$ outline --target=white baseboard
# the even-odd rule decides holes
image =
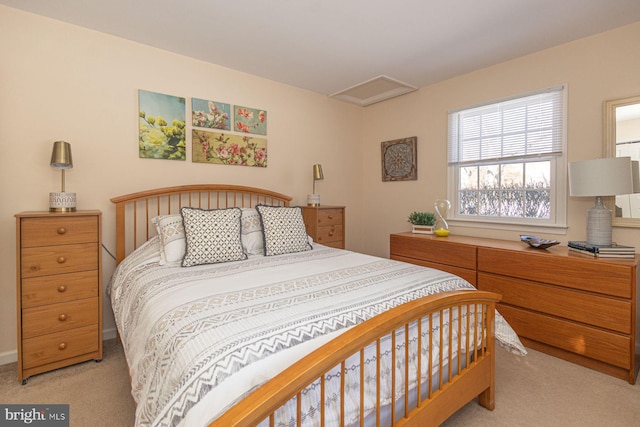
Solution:
[[[0,365],[3,365],[13,363],[17,361],[17,350],[13,350],[15,351],[3,352],[5,353],[0,353]]]
[[[103,329],[103,341],[116,338],[116,334],[117,330],[114,326],[113,328],[107,329]]]
[[[17,362],[17,350],[7,351],[9,352],[0,353],[0,365],[4,365],[12,363]],[[103,331],[103,341],[116,338],[116,327],[104,330]]]

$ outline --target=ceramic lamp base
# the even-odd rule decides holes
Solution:
[[[612,211],[606,208],[604,205],[601,197],[597,197],[595,205],[587,211],[587,243],[591,245],[612,245]]]
[[[49,195],[49,203],[51,212],[71,212],[76,211],[76,193],[58,192],[51,192]]]
[[[308,194],[307,197],[307,205],[310,206],[319,206],[320,204],[320,195],[318,194]]]

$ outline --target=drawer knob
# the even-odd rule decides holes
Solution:
[[[60,321],[64,321],[68,319],[67,318],[66,314],[61,314],[58,316],[58,320]]]
[[[329,236],[333,236],[334,235],[334,231],[332,229],[329,233]]]
[[[334,218],[333,215],[328,215],[328,218],[332,220]]]
[[[66,291],[66,287],[65,285],[61,285],[57,288],[58,292],[60,292],[61,293]]]
[[[60,227],[57,231],[58,234],[63,235],[65,234],[67,230],[63,227]]]
[[[59,258],[58,256],[57,262],[60,264],[62,264],[66,262],[66,258],[64,256],[60,256]]]
[[[59,350],[63,350],[66,349],[67,345],[65,342],[63,342],[59,344],[58,347]]]

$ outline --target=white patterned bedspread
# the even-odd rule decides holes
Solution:
[[[131,376],[133,397],[137,403],[136,426],[204,426],[243,396],[309,352],[353,326],[392,307],[429,294],[458,289],[474,288],[459,277],[437,270],[314,244],[314,250],[272,257],[255,256],[243,261],[192,267],[159,266],[159,242],[153,238],[119,265],[108,286],[117,325],[123,344]],[[509,325],[496,312],[496,337],[498,342],[523,355],[526,351]]]

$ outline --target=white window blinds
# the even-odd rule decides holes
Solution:
[[[450,165],[506,159],[515,159],[562,154],[563,145],[564,85],[518,98],[468,109],[456,111],[449,114],[448,161]]]

